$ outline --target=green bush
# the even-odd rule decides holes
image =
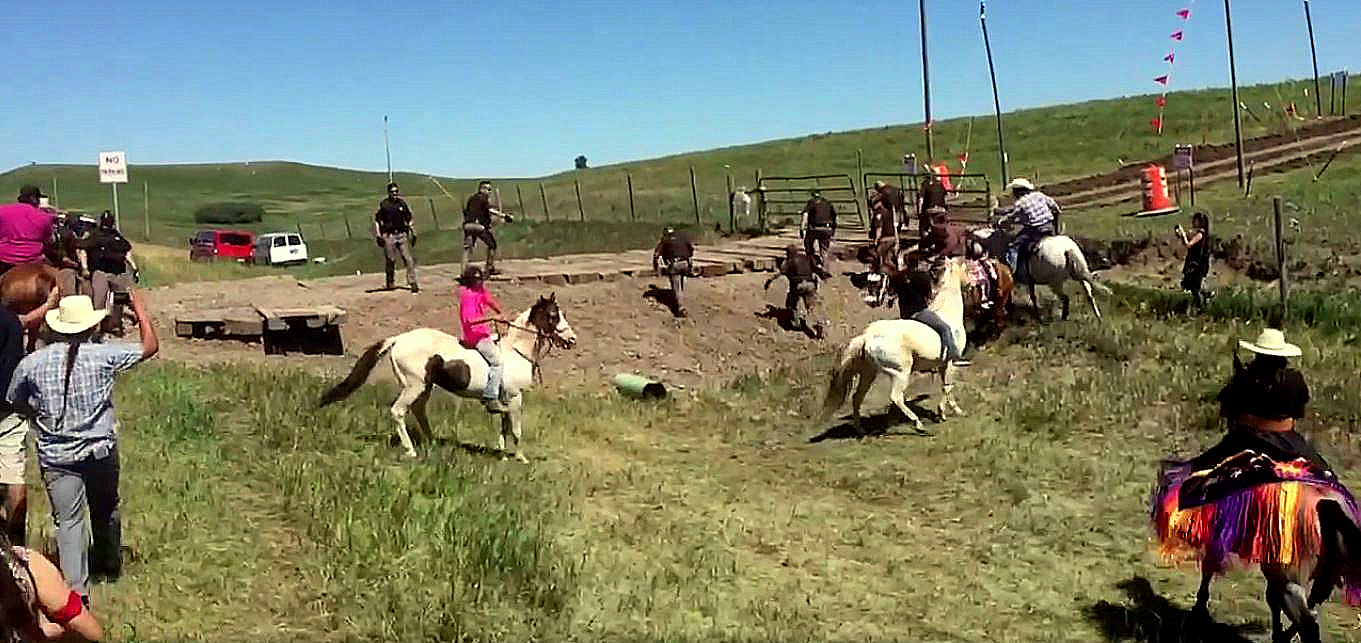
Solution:
[[[254,203],[236,202],[221,202],[203,205],[195,211],[195,222],[201,224],[233,224],[256,223],[261,222],[265,212],[263,206]]]

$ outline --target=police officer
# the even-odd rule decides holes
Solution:
[[[374,239],[378,246],[384,249],[385,257],[385,289],[394,288],[394,273],[396,261],[400,258],[406,269],[406,279],[412,293],[419,292],[416,275],[416,265],[411,251],[415,244],[416,238],[412,223],[412,213],[400,194],[397,183],[388,183],[387,188],[388,196],[380,202],[374,218]]]

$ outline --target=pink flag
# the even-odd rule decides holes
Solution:
[[[1170,37],[1175,40],[1179,41],[1183,41],[1183,30],[1178,30],[1172,33]]]
[[[1155,77],[1154,81],[1160,84],[1165,86],[1168,84],[1169,76],[1167,75],[1163,75],[1161,76]]]
[[[1170,64],[1174,63],[1175,57],[1175,52],[1173,52],[1164,57],[1164,60]]]
[[[1162,128],[1163,123],[1161,118],[1155,118],[1151,120],[1151,124],[1156,131],[1160,133]]]
[[[1185,8],[1176,12],[1177,16],[1184,20],[1188,20],[1190,13],[1190,8]]]

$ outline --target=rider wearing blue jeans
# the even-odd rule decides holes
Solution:
[[[1002,211],[1001,224],[1012,220],[1021,225],[1021,230],[1005,249],[1004,259],[1013,272],[1019,271],[1019,260],[1023,249],[1028,253],[1042,238],[1056,234],[1056,216],[1062,211],[1054,199],[1038,191],[1031,182],[1023,178],[1016,178],[1009,185],[1015,199],[1012,206]]]
[[[928,308],[933,292],[933,285],[927,273],[911,269],[895,284],[901,319],[909,319],[918,321],[933,329],[941,336],[946,352],[946,358],[957,365],[968,365],[961,359],[962,355],[949,324],[934,311]]]

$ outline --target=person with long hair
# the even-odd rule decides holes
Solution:
[[[24,643],[53,640],[94,642],[102,639],[102,627],[78,593],[71,589],[56,566],[41,553],[19,546],[13,546],[0,535],[0,643]]]
[[[1191,304],[1196,310],[1203,307],[1205,295],[1202,291],[1203,281],[1208,274],[1211,257],[1211,243],[1210,226],[1207,215],[1202,212],[1195,212],[1192,217],[1192,230],[1188,233],[1178,224],[1174,229],[1187,250],[1183,268],[1182,288],[1191,293]]]
[[[115,580],[121,573],[121,522],[119,514],[119,462],[113,392],[115,376],[157,353],[159,342],[138,290],[131,291],[131,304],[138,321],[140,343],[92,341],[108,311],[94,308],[89,295],[66,296],[44,318],[59,340],[26,356],[16,368],[6,396],[10,403],[29,410],[37,426],[37,455],[57,530],[58,553],[62,570],[74,588],[88,602],[91,575]],[[93,561],[86,549],[84,508],[88,502]]]

